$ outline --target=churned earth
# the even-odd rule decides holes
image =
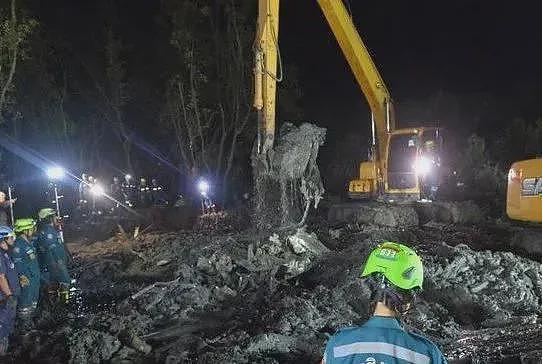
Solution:
[[[320,360],[326,340],[339,328],[363,322],[369,315],[369,288],[360,276],[364,260],[376,245],[387,240],[403,242],[413,247],[422,255],[425,265],[425,289],[415,309],[402,319],[410,330],[422,332],[440,345],[451,363],[537,363],[542,356],[542,267],[536,242],[542,235],[538,228],[517,226],[484,218],[482,211],[472,204],[462,204],[383,209],[374,207],[330,224],[328,219],[313,220],[305,228],[258,232],[223,214],[201,218],[193,228],[169,232],[129,226],[116,230],[115,236],[105,240],[70,244],[76,262],[73,271],[78,280],[78,290],[68,307],[42,313],[37,330],[16,341],[11,360],[17,362],[70,363],[315,363]]]

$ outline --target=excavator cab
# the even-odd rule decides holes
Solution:
[[[399,193],[399,191],[412,190],[412,193],[416,193],[417,184],[416,163],[422,142],[421,137],[418,130],[400,129],[390,134],[389,138],[388,153],[387,176],[386,190],[392,193]]]
[[[388,133],[386,143],[386,157],[381,159],[377,158],[371,161],[361,163],[359,178],[349,182],[349,197],[355,199],[372,198],[379,197],[389,201],[413,201],[421,199],[434,199],[439,186],[440,178],[441,155],[443,143],[441,129],[436,127],[399,128]]]
[[[387,175],[383,175],[385,189],[384,194],[387,199],[396,199],[400,196],[402,200],[434,199],[439,186],[442,144],[442,135],[440,129],[435,127],[419,127],[398,129],[390,133],[387,160]]]

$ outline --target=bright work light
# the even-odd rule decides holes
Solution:
[[[66,172],[65,171],[62,167],[58,166],[54,166],[49,168],[48,168],[46,172],[49,179],[56,180],[62,179],[65,175]]]
[[[203,179],[198,182],[198,190],[202,196],[206,196],[208,193],[210,187],[209,183],[205,180],[204,181]]]
[[[414,169],[415,173],[419,176],[426,176],[431,170],[433,164],[431,160],[427,157],[422,156],[418,158],[417,158],[415,163],[414,165]]]
[[[101,196],[105,194],[104,188],[100,185],[96,184],[91,186],[90,191],[94,196]]]

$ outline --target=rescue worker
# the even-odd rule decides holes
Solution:
[[[124,181],[122,184],[122,194],[124,199],[124,203],[129,207],[133,207],[136,197],[136,188],[133,182],[132,181],[132,177],[129,173],[124,176]]]
[[[59,300],[62,302],[67,302],[69,291],[69,286],[72,281],[67,268],[68,260],[68,255],[57,229],[59,222],[55,209],[50,208],[44,208],[39,211],[38,215],[40,223],[36,244],[43,285],[48,296],[55,301]]]
[[[91,198],[91,215],[101,215],[102,213],[102,206],[103,200],[99,199],[105,191],[103,191],[101,187],[98,187],[100,192],[97,193],[97,186],[100,186],[99,180],[92,176],[89,176],[89,182]]]
[[[9,248],[14,244],[15,239],[15,235],[12,229],[7,226],[0,226],[0,356],[5,355],[8,349],[9,337],[13,331],[16,314],[17,301],[21,291],[20,287],[19,280],[15,266],[8,253]]]
[[[176,201],[175,200],[174,207],[180,208],[178,207],[186,207],[190,205],[188,200],[185,198],[183,194],[179,194]]]
[[[157,178],[152,178],[151,181],[151,197],[152,205],[155,206],[164,206],[168,204],[168,202],[166,198],[165,199],[164,189],[158,182]]]
[[[111,202],[114,204],[111,208],[111,211],[113,211],[119,207],[119,203],[121,202],[123,198],[122,187],[118,177],[114,175],[112,185],[111,183],[110,188],[109,195],[115,200]]]
[[[33,239],[36,231],[36,223],[34,219],[30,218],[16,219],[14,229],[17,237],[13,246],[9,251],[10,256],[14,263],[18,274],[21,291],[20,299],[18,303],[18,317],[23,328],[29,327],[32,319],[37,307],[39,297],[40,285],[40,271]]]
[[[17,200],[17,198],[12,198],[14,199],[8,200],[6,198],[6,193],[0,191],[0,225],[5,226],[6,226],[10,224],[9,220],[9,216],[7,211]]]
[[[436,197],[439,186],[439,170],[441,165],[437,147],[437,141],[429,139],[431,140],[426,140],[423,144],[423,150],[422,155],[423,157],[431,167],[427,174],[420,176],[420,181],[422,192],[422,197],[433,201]]]
[[[391,242],[385,242],[372,251],[365,265],[362,276],[367,278],[373,294],[374,314],[366,323],[359,327],[348,328],[341,330],[331,337],[327,343],[322,363],[330,364],[341,363],[384,363],[388,364],[419,363],[435,364],[446,363],[446,359],[435,344],[422,336],[408,332],[402,327],[399,318],[411,308],[417,293],[421,291],[423,282],[423,266],[420,258],[415,251],[404,245]]]
[[[139,192],[138,201],[139,207],[147,207],[150,205],[151,199],[151,191],[147,183],[146,179],[142,177],[141,179],[140,177],[139,188]]]
[[[79,202],[78,206],[82,216],[88,216],[89,212],[89,186],[90,188],[88,177],[86,173],[81,174],[81,180],[79,184],[78,190],[79,194]]]

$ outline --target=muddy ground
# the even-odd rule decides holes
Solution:
[[[481,217],[475,206],[443,206],[438,210],[402,208],[367,211],[331,225],[323,218],[312,221],[305,230],[289,229],[261,233],[242,226],[244,218],[220,215],[201,220],[194,229],[162,232],[141,226],[134,235],[134,225],[108,229],[116,232],[114,237],[96,242],[79,240],[69,245],[75,256],[74,274],[78,280],[78,291],[69,306],[42,314],[37,330],[16,342],[11,360],[17,362],[70,363],[315,363],[320,360],[326,340],[339,328],[360,323],[369,317],[369,289],[359,277],[363,263],[372,248],[385,240],[398,241],[413,246],[423,257],[426,269],[425,289],[415,309],[404,317],[404,323],[411,330],[422,332],[440,345],[451,363],[539,363],[542,356],[542,265],[535,244],[542,235],[541,230]]]

